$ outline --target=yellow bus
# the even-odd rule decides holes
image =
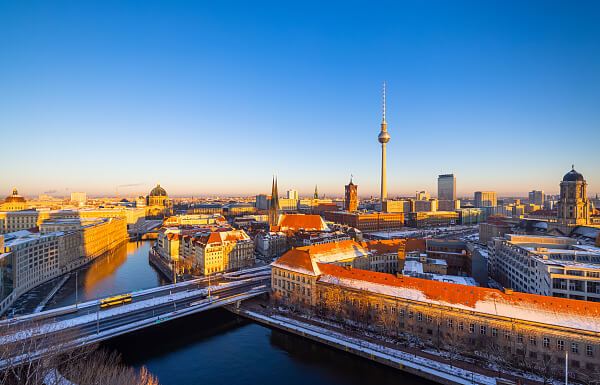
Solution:
[[[130,294],[122,294],[124,295],[119,295],[106,298],[101,300],[100,303],[100,307],[103,308],[122,304],[127,303],[132,301],[132,295]]]

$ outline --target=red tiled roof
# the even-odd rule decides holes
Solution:
[[[290,214],[285,214],[280,216],[277,226],[282,230],[298,230],[302,229],[309,230],[324,230],[326,227],[322,219],[319,215]]]
[[[423,251],[423,253],[426,249],[426,241],[425,239],[413,238],[410,238],[406,239],[406,246],[405,251],[409,252],[412,251]]]
[[[397,277],[391,274],[381,273],[358,269],[351,269],[331,264],[325,264],[317,263],[321,273],[336,277],[396,287],[419,290],[430,300],[445,302],[451,305],[462,305],[474,308],[477,302],[487,300],[494,300],[511,304],[523,308],[531,308],[551,312],[566,313],[588,317],[600,317],[600,303],[515,292],[507,294],[495,289],[483,288],[409,277],[405,276]]]
[[[426,239],[409,238],[407,239],[400,239],[382,240],[370,241],[362,242],[361,245],[371,251],[382,254],[397,253],[401,249],[407,252],[418,250],[421,251],[426,251]]]
[[[370,251],[380,254],[384,254],[397,253],[400,249],[404,249],[407,240],[401,239],[395,239],[393,240],[382,240],[362,242],[361,245],[366,248]]]
[[[307,246],[298,247],[297,250],[305,251],[310,254],[315,254],[326,253],[337,250],[344,249],[352,248],[361,245],[356,242],[352,240],[342,240],[340,241],[332,242]]]
[[[308,272],[314,273],[313,265],[312,260],[309,253],[305,250],[300,250],[299,248],[290,250],[277,259],[272,265],[276,267],[286,267],[292,269],[297,269],[299,268]]]

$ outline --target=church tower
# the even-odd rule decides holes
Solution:
[[[268,214],[269,224],[271,226],[277,226],[279,217],[279,209],[278,191],[277,180],[274,175],[272,185],[272,189],[270,202]]]
[[[560,199],[558,203],[558,220],[562,225],[569,226],[586,225],[590,223],[590,203],[587,197],[587,184],[582,174],[578,173],[572,165],[572,170],[565,174],[560,185]]]

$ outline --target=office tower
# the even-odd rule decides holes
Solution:
[[[495,191],[478,191],[474,193],[475,207],[479,208],[486,207],[497,207],[497,196]]]
[[[357,188],[358,186],[353,183],[352,176],[350,182],[346,187],[345,185],[345,193],[344,210],[351,212],[357,211],[358,207],[358,201]]]
[[[544,191],[538,190],[534,190],[530,192],[529,193],[529,203],[541,206],[545,205],[544,204],[545,196]]]
[[[380,198],[382,203],[387,200],[387,188],[386,165],[386,146],[389,141],[391,137],[387,131],[386,112],[386,93],[385,82],[383,85],[383,104],[382,115],[381,130],[378,136],[378,140],[381,144],[381,152],[382,156],[381,161],[381,187]]]
[[[452,201],[456,200],[456,177],[452,174],[444,174],[438,176],[438,200],[445,200]]]
[[[294,200],[298,200],[298,197],[299,195],[297,190],[293,190],[293,189],[291,190],[287,190],[286,194],[287,198],[287,199]]]
[[[415,197],[416,200],[429,200],[431,197],[429,193],[427,191],[423,190],[424,191],[417,191]]]

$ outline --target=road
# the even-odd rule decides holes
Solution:
[[[0,344],[4,353],[0,352],[0,368],[6,366],[9,361],[25,361],[45,354],[97,342],[167,321],[240,301],[268,292],[270,285],[270,266],[252,269],[211,277],[208,285],[209,278],[198,279],[131,293],[132,302],[125,304],[101,308],[101,300],[97,300],[6,320],[0,321]],[[22,354],[24,346],[31,347],[26,353]]]

